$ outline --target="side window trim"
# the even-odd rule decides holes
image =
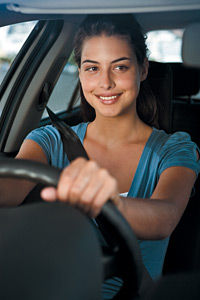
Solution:
[[[63,21],[40,21],[38,26],[42,26],[40,33],[42,29],[43,31],[37,43],[27,61],[22,68],[17,80],[12,88],[10,92],[4,108],[3,109],[0,121],[0,151],[4,151],[4,147],[12,124],[12,120],[14,120],[16,112],[23,98],[23,95],[27,88],[27,86],[32,78],[33,75],[39,66],[41,61],[57,38],[58,31],[62,31]],[[19,54],[16,58],[17,63],[15,64],[20,64],[20,60],[19,58],[24,56],[28,46],[31,42],[30,38],[36,38],[39,34],[39,33],[36,27],[37,34],[30,35],[27,42],[21,50]],[[14,71],[12,69],[10,72],[10,77],[12,80],[12,76]],[[37,53],[40,52],[40,55]],[[23,75],[26,74],[26,76]]]

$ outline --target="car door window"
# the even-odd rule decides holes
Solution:
[[[20,23],[2,27],[0,29],[0,37],[1,35],[0,44],[0,84],[1,84],[13,61],[19,52],[24,43],[34,27],[36,25],[37,21],[28,22]],[[64,68],[50,97],[48,104],[51,109],[55,112],[58,113],[66,110],[71,99],[73,95],[75,89],[78,83],[78,69],[74,61],[72,54]],[[42,118],[47,118],[47,113],[45,110]],[[73,106],[79,105],[79,101]]]
[[[37,22],[36,21],[32,21],[30,22],[25,22],[2,27],[0,29],[0,80],[0,84],[1,84],[12,62],[16,56],[23,45],[28,36]]]
[[[56,113],[63,112],[61,111],[66,111],[73,96],[75,90],[78,84],[78,68],[74,61],[73,57],[73,53],[72,53],[59,78],[56,84],[48,102],[48,105],[50,109]],[[74,107],[78,106],[80,103],[79,93],[75,96],[76,100],[73,106]],[[42,119],[48,117],[47,111],[45,110],[43,114]]]

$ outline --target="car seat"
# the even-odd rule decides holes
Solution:
[[[173,76],[173,93],[172,108],[173,106],[172,115],[172,132],[179,131],[184,131],[189,133],[193,141],[200,145],[199,135],[200,121],[199,114],[200,116],[200,95],[198,95],[199,90],[200,86],[200,73],[199,69],[191,67],[186,66],[181,63],[169,63],[171,68]]]
[[[179,300],[196,300],[200,299],[200,226],[199,218],[200,214],[200,176],[197,180],[187,207],[179,223],[171,236],[164,267],[164,276],[156,284],[156,285],[143,300],[170,300],[174,299]],[[197,87],[198,92],[199,90],[199,70],[190,70],[189,68],[185,68],[182,64],[172,64],[174,88],[173,97],[185,95],[193,95],[195,90],[195,84]],[[182,52],[183,60],[189,67],[195,66],[200,68],[200,55],[199,57],[200,43],[199,37],[200,31],[200,23],[194,23],[185,30],[183,38]],[[197,78],[193,78],[191,82],[192,75],[196,74]],[[199,126],[196,127],[196,132],[198,132]],[[194,107],[195,110],[197,107],[192,105],[189,107]],[[183,105],[185,99],[181,99]],[[183,77],[186,79],[183,84]],[[195,117],[193,113],[191,117]]]
[[[196,182],[186,209],[180,221],[171,236],[169,245],[165,261],[163,273],[189,272],[200,271],[200,224],[199,220],[200,212],[200,178],[199,176]],[[180,63],[172,63],[170,64],[173,76],[173,95],[172,130],[173,132],[182,130],[188,132],[191,136],[192,140],[200,146],[199,134],[200,122],[199,118],[200,110],[200,102],[193,100],[193,96],[199,91],[199,82],[200,84],[199,70],[193,68],[187,67]]]
[[[191,123],[188,119],[190,114],[193,123],[199,121],[199,119],[194,113],[200,114],[200,103],[191,103],[194,95],[199,91],[199,84],[200,80],[199,75],[199,70],[194,68],[186,67],[181,63],[162,63],[150,61],[148,80],[152,90],[156,97],[159,107],[159,122],[160,128],[170,133],[180,130],[188,132],[196,143],[199,144],[199,124],[196,123],[196,128],[190,127]],[[199,220],[200,210],[200,178],[198,178],[193,189],[189,203],[179,223],[171,236],[164,264],[163,274],[194,271],[200,271],[200,224]],[[184,106],[188,106],[185,110],[185,114],[182,118],[183,108]],[[180,120],[185,120],[181,124]]]
[[[158,111],[158,117],[159,129],[162,129],[168,133],[171,131],[171,127],[172,105],[172,74],[170,65],[166,63],[162,63],[153,61],[149,61],[149,71],[147,79],[153,92],[155,96],[157,101]]]

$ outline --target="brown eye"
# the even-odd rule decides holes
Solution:
[[[86,71],[91,72],[95,72],[99,69],[96,67],[88,67],[87,69],[86,67]]]
[[[128,67],[124,65],[118,65],[120,66],[116,66],[115,69],[120,71],[124,71],[128,69]]]

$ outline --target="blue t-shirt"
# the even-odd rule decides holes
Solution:
[[[196,144],[192,142],[190,137],[187,133],[179,132],[172,134],[167,134],[163,131],[154,128],[145,146],[141,157],[128,194],[129,197],[150,198],[156,186],[162,172],[166,169],[173,166],[182,166],[192,169],[198,177],[200,170],[200,161],[197,162],[197,156],[196,152],[197,148]],[[31,139],[38,143],[45,153],[49,164],[61,168],[63,168],[69,164],[68,158],[63,149],[63,145],[58,131],[54,126],[49,125],[32,131],[27,137],[27,139]],[[141,251],[143,262],[146,268],[153,279],[157,278],[161,275],[165,256],[169,240],[169,237],[163,240],[138,240]],[[82,123],[72,128],[79,137],[82,143],[84,139],[88,123]],[[119,286],[120,282],[109,281],[108,285],[105,285],[105,294],[107,290],[107,296],[105,295],[104,299],[110,299],[109,292],[110,285],[115,284]]]

